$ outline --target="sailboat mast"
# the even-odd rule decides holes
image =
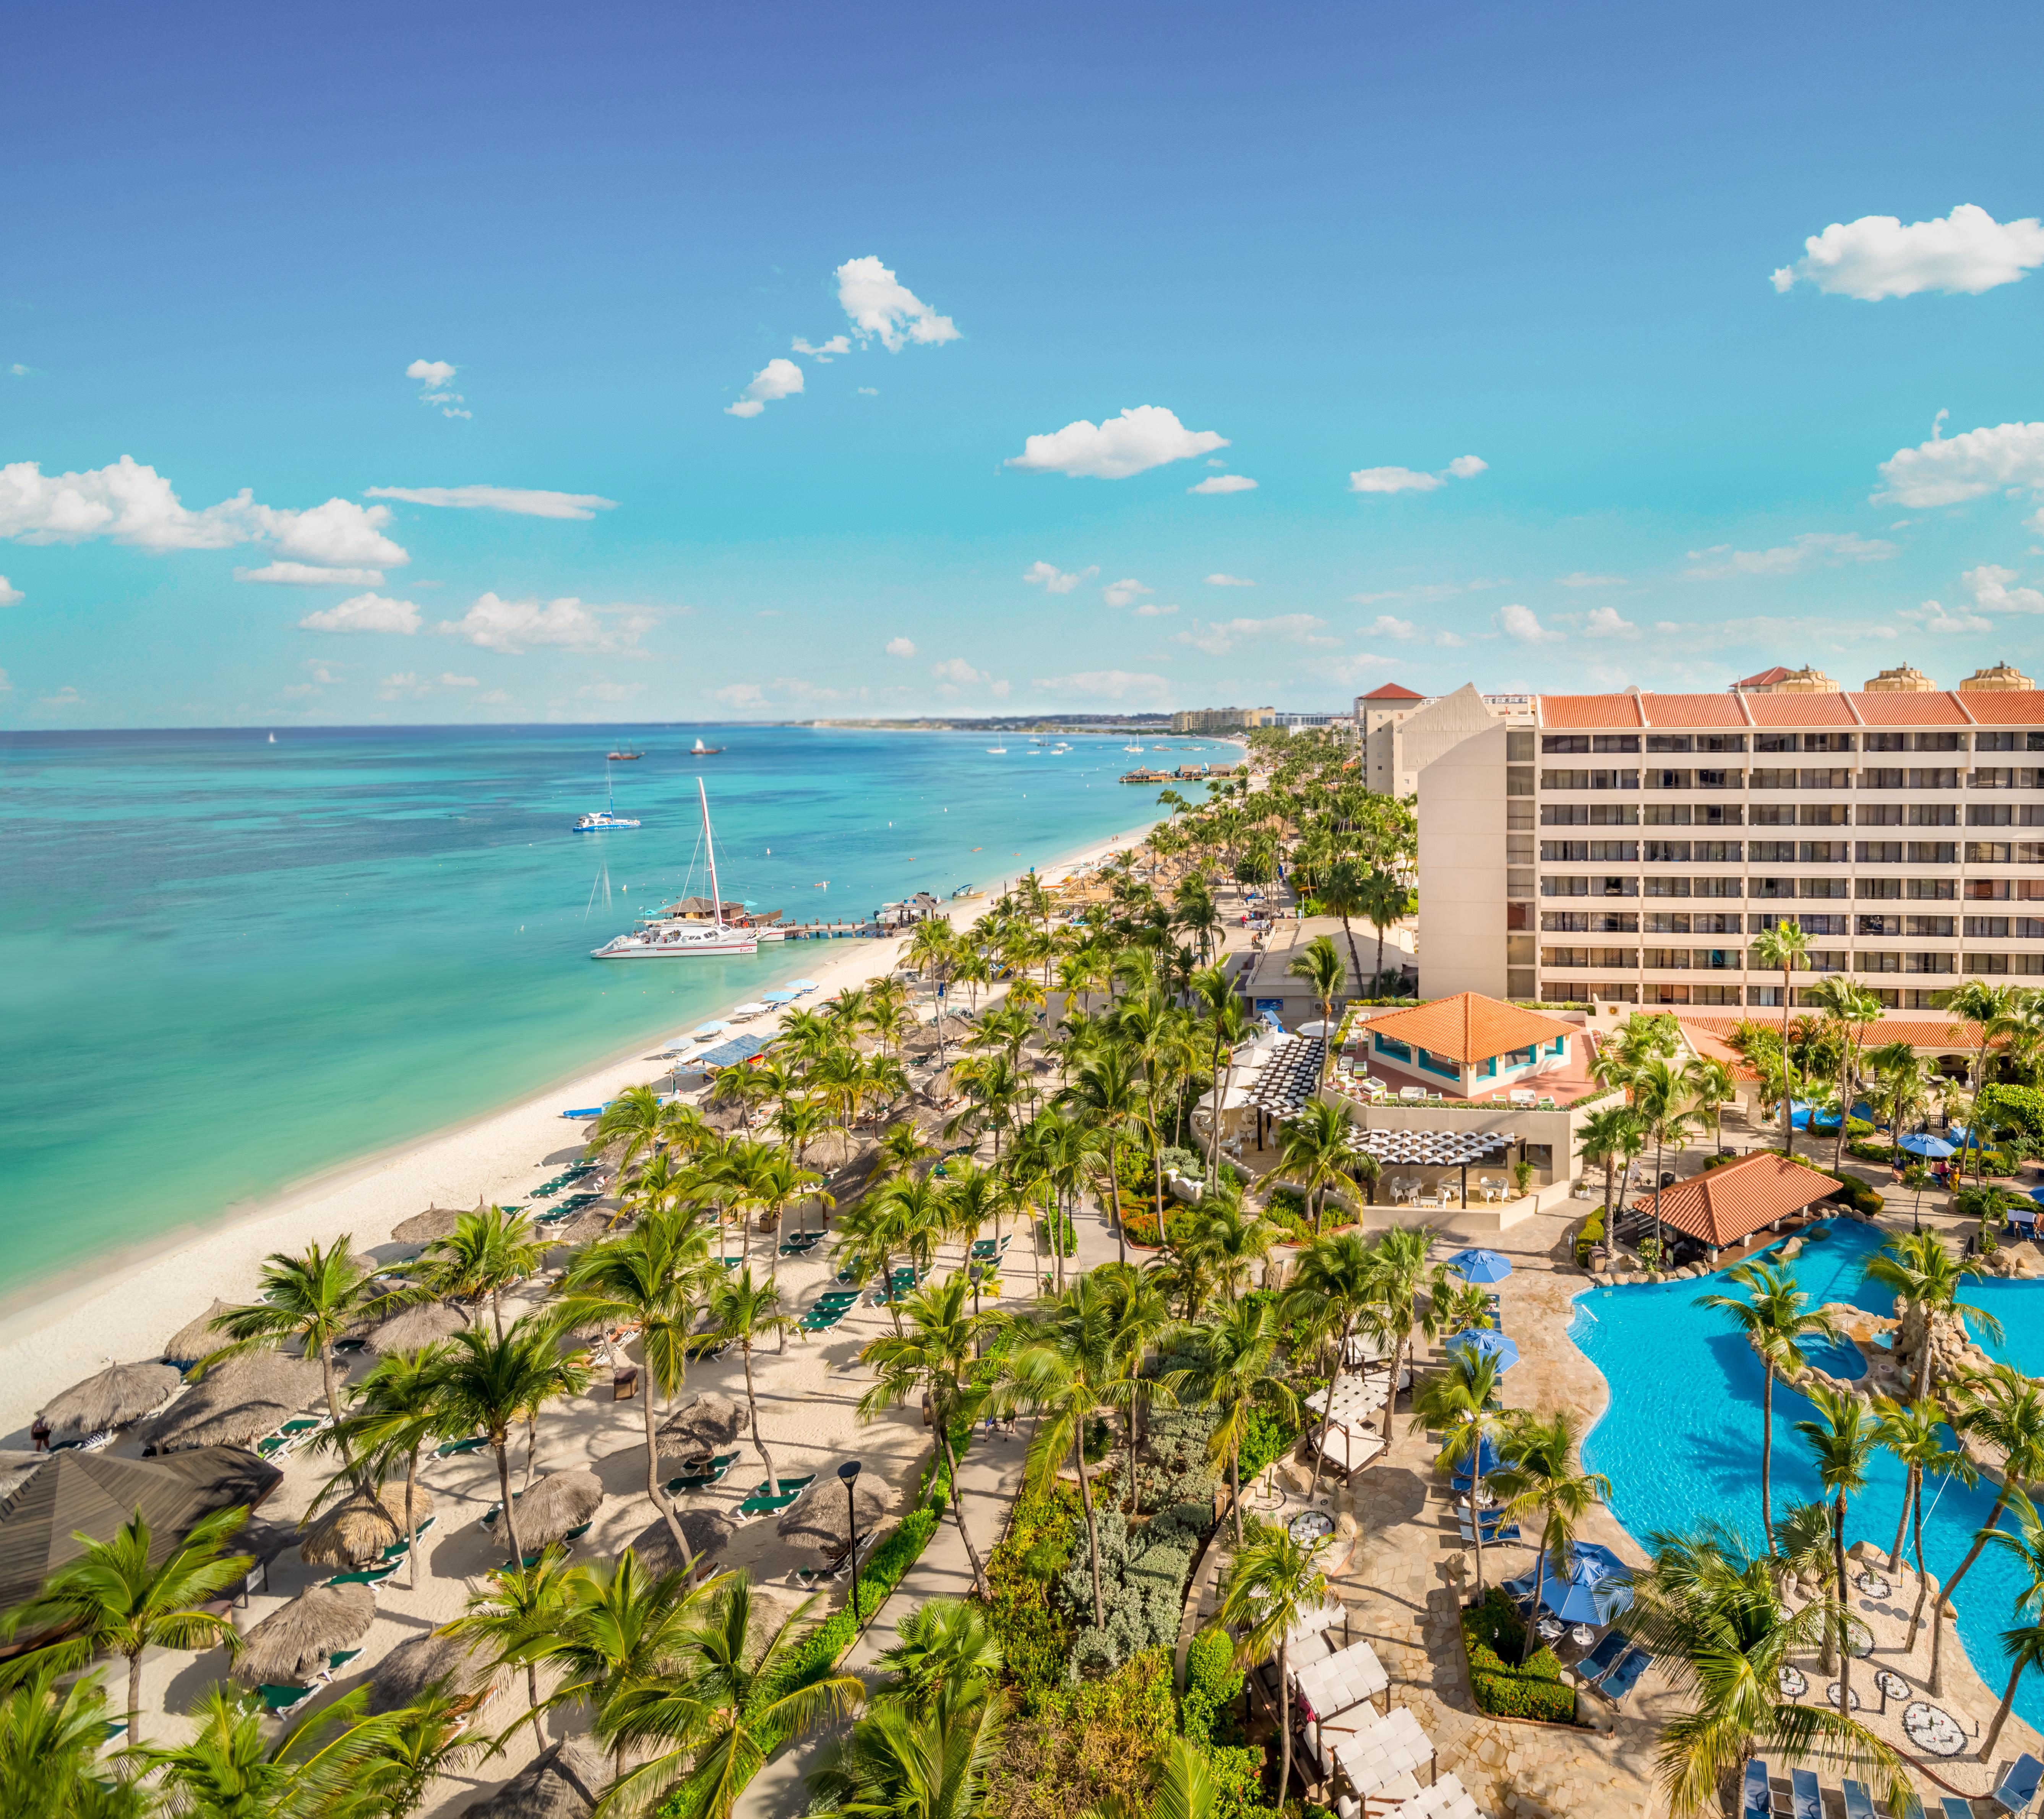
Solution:
[[[714,844],[707,803],[706,791],[702,779],[699,777],[698,785],[703,819],[705,843],[707,854],[714,917],[717,929],[722,930],[720,895],[714,858]]]

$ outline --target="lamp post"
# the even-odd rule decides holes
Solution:
[[[847,1496],[848,1538],[848,1559],[855,1629],[862,1626],[857,1577],[858,1568],[855,1499],[855,1482],[861,1468],[859,1460],[851,1460],[839,1467],[838,1476],[846,1487]]]

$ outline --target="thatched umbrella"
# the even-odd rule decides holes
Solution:
[[[42,1417],[53,1431],[60,1433],[75,1429],[90,1433],[123,1426],[158,1409],[184,1385],[182,1373],[171,1365],[154,1361],[110,1364],[108,1368],[60,1393],[44,1406]]]
[[[398,1710],[417,1702],[432,1684],[443,1683],[450,1694],[482,1705],[496,1691],[496,1675],[486,1656],[473,1651],[467,1640],[429,1631],[398,1644],[375,1667],[367,1713],[372,1717]]]
[[[740,1128],[746,1120],[747,1107],[742,1101],[735,1098],[718,1098],[706,1102],[701,1108],[705,1123],[720,1133],[728,1134]]]
[[[167,1363],[185,1366],[210,1355],[230,1342],[226,1334],[214,1329],[211,1323],[216,1317],[232,1311],[234,1304],[216,1298],[206,1312],[182,1327],[165,1343],[161,1355]]]
[[[550,1474],[532,1486],[517,1502],[517,1518],[520,1542],[528,1552],[548,1546],[590,1522],[604,1499],[602,1486],[592,1471],[582,1468]]]
[[[705,1506],[679,1510],[677,1518],[697,1566],[701,1567],[714,1560],[738,1530],[739,1525],[731,1515]],[[646,1570],[656,1575],[680,1570],[683,1564],[664,1518],[656,1519],[628,1545]]]
[[[448,1339],[467,1328],[470,1322],[457,1311],[440,1302],[426,1302],[408,1306],[369,1330],[365,1336],[367,1346],[381,1354],[415,1351]]]
[[[784,1539],[829,1554],[843,1552],[849,1541],[847,1500],[841,1483],[823,1483],[813,1487],[809,1495],[784,1514],[778,1524],[778,1532]],[[893,1505],[898,1495],[895,1489],[863,1475],[855,1482],[852,1496],[856,1503],[858,1531],[861,1536],[871,1536]]]
[[[549,1248],[562,1246],[582,1246],[604,1238],[613,1231],[613,1216],[597,1208],[589,1208],[565,1224],[548,1231],[545,1241]]]
[[[584,1737],[576,1736],[555,1744],[541,1753],[494,1795],[465,1807],[461,1819],[587,1819],[611,1778],[611,1766]]]
[[[206,1373],[200,1383],[141,1429],[147,1453],[163,1453],[188,1448],[215,1445],[248,1447],[323,1396],[324,1380],[319,1363],[267,1349],[235,1355]]]
[[[253,1627],[245,1636],[245,1647],[231,1668],[233,1677],[251,1684],[301,1685],[325,1667],[328,1656],[358,1641],[370,1629],[377,1612],[374,1592],[363,1584],[315,1585]]]
[[[392,1228],[391,1238],[398,1243],[421,1245],[452,1236],[464,1211],[431,1205],[424,1211],[405,1219]]]
[[[374,1498],[359,1487],[305,1524],[300,1552],[308,1564],[344,1568],[366,1566],[380,1560],[386,1550],[405,1539],[405,1491],[402,1480],[385,1484]],[[413,1491],[413,1524],[422,1523],[433,1510],[433,1497],[423,1486],[415,1484]]]
[[[685,1459],[730,1443],[744,1429],[746,1412],[730,1398],[713,1392],[697,1395],[672,1412],[659,1429],[659,1450],[663,1457]]]

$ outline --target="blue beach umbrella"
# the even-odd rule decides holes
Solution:
[[[1631,1606],[1632,1597],[1629,1569],[1612,1550],[1596,1543],[1572,1543],[1570,1565],[1565,1576],[1551,1556],[1546,1560],[1542,1603],[1564,1623],[1600,1623]]]
[[[770,1004],[784,1004],[793,1001],[801,995],[793,990],[768,991],[762,994],[762,1001]]]
[[[1487,1476],[1496,1472],[1500,1468],[1500,1458],[1491,1438],[1487,1434],[1480,1439],[1476,1467],[1478,1474]],[[1455,1464],[1454,1474],[1454,1483],[1459,1487],[1468,1485],[1471,1478],[1470,1462],[1465,1457]]]
[[[712,1020],[698,1027],[694,1033],[694,1038],[705,1038],[724,1032],[732,1027],[728,1022],[721,1020]]]
[[[1803,1130],[1809,1128],[1815,1108],[1810,1102],[1793,1099],[1791,1103],[1791,1125],[1792,1129]]]
[[[1946,1159],[1956,1153],[1954,1146],[1931,1133],[1915,1133],[1900,1139],[1900,1147],[1904,1150],[1918,1156],[1931,1159]]]
[[[789,990],[799,993],[816,990],[816,982],[805,978],[790,981],[788,986]]]
[[[1478,1247],[1462,1250],[1447,1260],[1447,1266],[1458,1272],[1468,1280],[1473,1283],[1495,1283],[1511,1276],[1513,1268],[1509,1261],[1499,1253]]]
[[[1477,1329],[1456,1335],[1446,1342],[1448,1349],[1463,1352],[1472,1361],[1495,1357],[1500,1370],[1508,1370],[1519,1361],[1520,1353],[1515,1341],[1493,1329]]]

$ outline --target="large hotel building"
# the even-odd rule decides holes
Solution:
[[[1846,975],[1896,1009],[1931,1008],[1968,977],[2044,978],[2044,693],[2002,666],[1946,691],[1908,670],[1888,673],[1861,692],[1842,691],[1814,672],[1770,672],[1720,694],[1543,695],[1508,704],[1466,688],[1405,712],[1396,730],[1418,764],[1420,990],[1429,999],[1466,990],[1513,999],[1724,1007],[1779,1006],[1782,976],[1750,963],[1753,938],[1792,917],[1809,937],[1808,972],[1796,975],[1794,1003],[1824,975]]]

